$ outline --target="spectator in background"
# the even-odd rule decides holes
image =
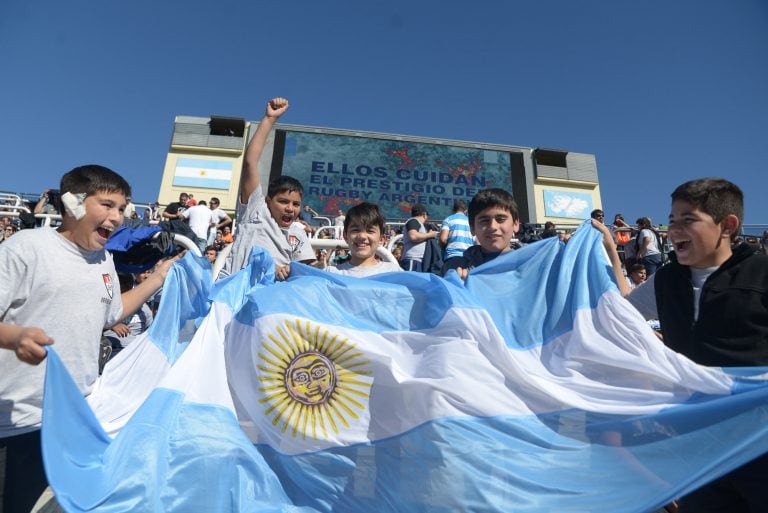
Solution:
[[[49,189],[43,192],[39,200],[33,209],[33,214],[54,215],[61,215],[60,206],[60,194],[58,190],[53,190]],[[59,226],[59,220],[51,219],[49,224],[52,226]],[[46,225],[45,220],[37,220],[36,222],[37,226],[42,226]]]
[[[218,256],[218,252],[216,248],[213,246],[207,246],[204,251],[204,255],[212,265],[214,264]]]
[[[149,306],[153,316],[156,315],[162,294],[162,287],[153,293],[145,302]],[[151,277],[155,268],[151,268],[134,275],[134,287],[139,285]],[[169,259],[171,257],[165,257],[162,261]]]
[[[148,221],[144,222],[139,216],[135,206],[132,202],[131,197],[126,198],[127,203],[126,208],[123,213],[124,219],[123,227],[131,228],[135,228],[148,225]]]
[[[56,214],[56,215],[60,214],[58,203],[59,195],[59,191],[55,190],[47,189],[41,195],[39,200],[33,210],[33,214],[47,214],[51,215]]]
[[[109,341],[111,348],[110,358],[113,357],[135,340],[137,336],[145,332],[149,327],[153,320],[153,314],[149,305],[144,301],[136,312],[131,313],[122,321],[117,323],[104,332],[103,336]],[[121,293],[126,292],[134,287],[136,283],[134,275],[127,273],[118,273],[118,277]]]
[[[217,223],[212,212],[203,199],[196,205],[188,208],[180,212],[181,218],[187,220],[191,229],[195,234],[198,246],[202,252],[208,244],[208,230]]]
[[[625,263],[625,257],[626,247],[632,237],[631,228],[625,221],[623,215],[619,213],[615,215],[613,224],[611,228],[612,230],[613,236],[617,244],[618,251],[623,263]]]
[[[16,231],[16,227],[11,224],[7,224],[3,229],[2,235],[0,237],[0,242],[4,241],[11,237]]]
[[[217,230],[216,232],[216,236],[211,246],[213,246],[216,250],[220,252],[226,245],[226,243],[223,239],[223,234],[222,230]]]
[[[144,219],[148,222],[151,221],[159,221],[161,218],[160,209],[158,203],[150,203],[148,208],[145,209]]]
[[[631,290],[643,283],[647,279],[647,275],[645,267],[641,264],[633,264],[628,271],[627,282]]]
[[[760,242],[762,250],[764,254],[768,255],[768,230],[765,230],[762,237]]]
[[[315,266],[321,269],[325,269],[328,265],[328,251],[324,248],[317,248],[315,252],[316,261]]]
[[[474,244],[474,239],[471,232],[468,218],[466,214],[467,204],[462,200],[459,199],[454,201],[451,215],[444,219],[441,226],[439,238],[440,242],[443,247],[443,259],[444,263],[453,258],[461,258],[465,250]]]
[[[192,207],[192,206],[196,206],[198,203],[193,194],[191,193],[188,194],[188,199],[187,206]]]
[[[637,244],[636,246],[637,231],[632,228],[630,232],[630,238],[624,246],[623,258],[623,262],[626,269],[628,269],[637,262]]]
[[[309,234],[314,234],[316,229],[314,225],[314,217],[317,217],[319,215],[316,211],[312,209],[310,205],[306,204],[300,213],[300,220],[305,227],[305,231]]]
[[[639,232],[635,241],[636,257],[637,261],[645,266],[648,276],[653,275],[662,263],[662,259],[660,241],[658,234],[653,228],[650,218],[644,217],[637,220],[637,225]]]
[[[544,239],[552,237],[557,237],[558,235],[555,224],[551,221],[547,221],[544,226],[544,229],[541,234],[541,238]]]
[[[411,211],[412,217],[406,221],[403,238],[404,250],[401,265],[405,271],[409,271],[424,272],[422,264],[427,241],[431,239],[436,239],[439,235],[438,231],[427,230],[424,225],[428,216],[428,212],[425,206],[421,204],[414,204]]]
[[[212,244],[216,236],[216,232],[225,226],[231,226],[232,220],[230,216],[222,209],[220,207],[220,200],[216,197],[212,197],[210,200],[210,209],[212,212],[215,223],[215,226],[211,226],[208,237],[209,245]]]
[[[347,248],[342,248],[341,246],[337,246],[335,250],[334,255],[332,259],[332,266],[337,266],[348,261],[349,259],[349,254]]]
[[[222,238],[221,236],[222,241],[226,244],[230,244],[234,242],[234,237],[231,231],[231,230],[230,226],[224,226],[222,230]]]
[[[626,245],[628,241],[631,236],[631,228],[625,221],[623,215],[619,213],[615,215],[614,220],[612,227],[611,227],[618,245],[622,246]]]
[[[316,217],[320,215],[313,209],[312,209],[310,205],[304,205],[303,209],[300,215],[302,219],[308,224],[313,224],[315,216]]]
[[[127,202],[125,210],[124,209],[123,215],[125,219],[132,219],[135,212],[135,206],[132,202],[132,198],[129,196],[125,198]]]
[[[168,205],[162,213],[162,217],[166,219],[182,219],[181,213],[188,208],[188,204],[189,196],[187,193],[180,193],[178,202],[173,202]]]
[[[337,216],[334,218],[335,236],[336,239],[343,239],[343,232],[345,216],[342,209],[337,209]]]

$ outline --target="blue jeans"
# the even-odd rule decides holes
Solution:
[[[641,262],[644,266],[646,268],[647,276],[650,276],[656,272],[662,263],[661,255],[659,254],[644,256],[641,260]]]

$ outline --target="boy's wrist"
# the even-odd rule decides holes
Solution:
[[[20,332],[22,328],[20,326],[4,323],[0,325],[0,348],[11,350],[15,350],[17,346]]]

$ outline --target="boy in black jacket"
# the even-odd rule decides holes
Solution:
[[[737,186],[723,179],[707,178],[686,182],[673,191],[668,236],[674,247],[669,263],[661,268],[644,283],[632,291],[628,298],[647,318],[658,318],[666,345],[703,366],[768,366],[768,257],[745,243],[733,245],[743,218],[743,193]],[[741,512],[768,511],[768,456],[763,456],[692,493],[680,501],[680,512]]]

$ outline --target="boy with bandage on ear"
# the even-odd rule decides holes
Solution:
[[[0,453],[6,456],[0,460],[0,474],[5,476],[2,511],[6,513],[28,512],[47,486],[42,464],[40,434],[45,366],[40,364],[47,354],[44,347],[55,342],[56,350],[83,394],[88,395],[98,375],[99,346],[102,331],[122,319],[125,313],[133,312],[162,285],[173,260],[162,262],[146,281],[121,296],[112,256],[104,249],[107,238],[122,224],[126,198],[131,193],[129,184],[118,174],[103,166],[89,165],[73,169],[61,178],[62,225],[57,229],[41,228],[20,232],[0,246],[0,269],[4,269],[4,278],[0,286],[0,348],[7,350],[0,352]]]

